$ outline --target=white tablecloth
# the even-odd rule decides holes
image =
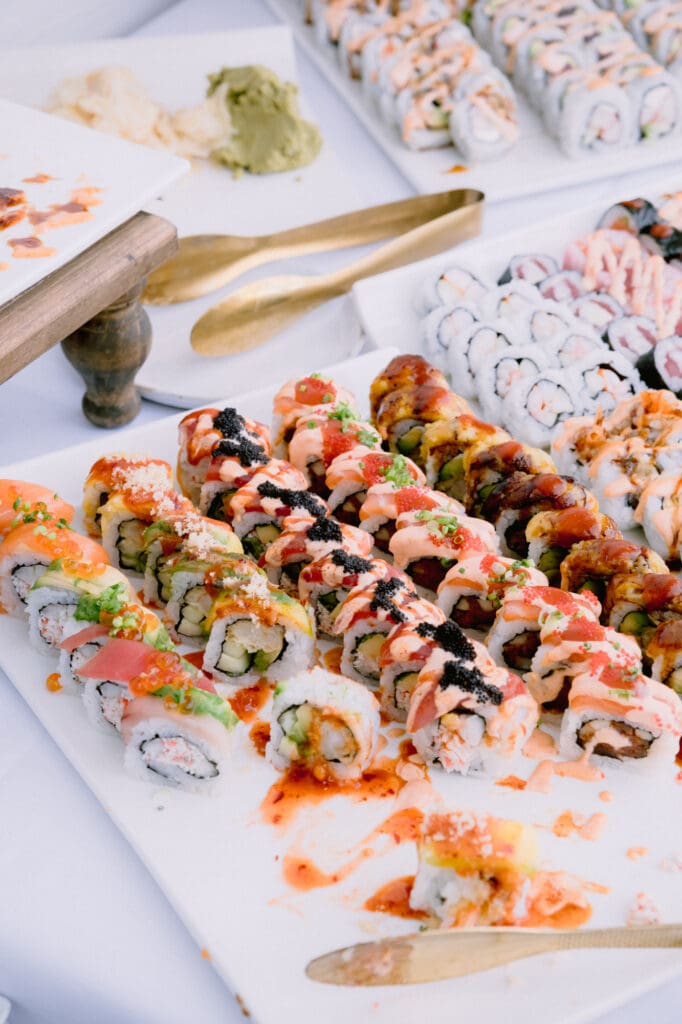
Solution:
[[[0,990],[13,999],[12,1024],[181,1024],[234,1024],[243,1019],[239,1009],[129,846],[9,683],[0,672]],[[110,449],[116,440],[89,425],[80,412],[81,380],[55,348],[0,389],[0,464],[98,437]],[[299,52],[301,86],[365,204],[405,197],[412,191],[307,57]],[[485,235],[512,228],[585,204],[636,192],[650,172],[499,205],[487,213]],[[261,0],[185,0],[148,24],[138,34],[149,35],[268,25],[275,20]],[[638,1024],[642,1020],[678,1024],[682,1016],[682,978],[602,1018],[604,1024]],[[144,402],[138,424],[167,414],[169,410]]]

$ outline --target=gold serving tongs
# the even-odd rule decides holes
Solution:
[[[219,356],[247,351],[264,342],[320,303],[348,292],[356,281],[443,252],[456,244],[476,235],[480,229],[483,193],[469,188],[441,194],[448,199],[448,212],[422,222],[390,242],[336,272],[313,276],[293,275],[262,279],[244,286],[210,309],[195,323],[191,335],[191,346],[202,355]],[[408,204],[435,199],[439,196],[426,196],[408,200]]]
[[[160,305],[182,302],[205,295],[224,286],[254,267],[298,255],[354,247],[401,235],[425,223],[479,200],[479,193],[460,189],[435,194],[414,197],[353,212],[296,228],[267,235],[248,237],[224,235],[196,235],[180,239],[179,248],[174,256],[149,276],[143,298],[146,303]]]
[[[437,930],[367,943],[334,951],[311,961],[305,970],[310,979],[329,984],[367,986],[422,983],[458,977],[504,965],[517,960],[544,953],[580,949],[682,948],[682,923],[576,930],[566,930],[505,927]]]

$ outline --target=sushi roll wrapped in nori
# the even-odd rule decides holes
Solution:
[[[579,415],[582,411],[582,399],[574,383],[563,369],[547,369],[534,376],[519,379],[512,385],[504,399],[502,415],[509,430],[515,437],[537,447],[549,447],[557,428],[563,420]]]
[[[552,586],[560,580],[560,566],[564,558],[574,545],[584,540],[605,539],[618,539],[621,535],[616,523],[606,515],[586,508],[570,507],[566,509],[537,512],[528,522],[525,531],[528,544],[528,555],[532,562],[545,574]]]
[[[591,461],[588,472],[588,483],[597,498],[604,513],[612,517],[621,530],[632,529],[637,525],[636,510],[645,489],[663,474],[671,472],[682,472],[682,444],[678,442],[672,445],[661,443],[651,446],[642,437],[634,436],[623,439],[619,438],[607,442]]]
[[[660,557],[667,561],[676,562],[680,561],[682,549],[682,519],[680,515],[680,507],[682,503],[682,469],[675,472],[667,472],[645,485],[633,517],[643,528],[648,543]],[[650,571],[663,571],[656,568]]]
[[[0,542],[13,529],[20,525],[31,523],[60,523],[64,525],[70,524],[75,513],[74,507],[62,499],[50,488],[27,482],[9,479],[0,479]]]
[[[238,591],[243,588],[248,589],[254,576],[267,579],[266,574],[248,557],[211,551],[204,558],[191,558],[181,553],[171,558],[166,567],[170,597],[164,613],[165,620],[177,641],[204,645],[210,631],[208,619],[216,597],[221,591]],[[253,586],[258,589],[258,580]]]
[[[144,600],[148,603],[164,605],[170,600],[170,566],[178,555],[186,559],[204,558],[213,553],[242,554],[242,544],[229,525],[200,516],[197,512],[190,511],[179,515],[173,515],[152,524],[144,531]]]
[[[411,387],[406,387],[388,394],[382,400],[376,415],[376,424],[380,434],[390,450],[408,456],[420,465],[420,448],[425,425],[440,420],[449,420],[469,410],[468,404],[452,392],[448,388],[429,384],[423,384]]]
[[[507,319],[488,319],[475,322],[458,337],[457,343],[450,348],[448,356],[451,379],[456,382],[459,394],[465,398],[480,398],[484,382],[478,378],[494,358],[508,353],[510,349],[514,352],[521,347],[522,338]],[[468,411],[464,408],[453,412],[453,416]],[[488,382],[489,386],[493,386],[494,382]],[[446,419],[452,417],[438,417]]]
[[[594,412],[598,407],[608,412],[617,406],[620,402],[639,391],[642,385],[640,375],[628,359],[616,352],[603,353],[597,352],[589,354],[572,367],[572,375],[576,390],[583,400],[583,412]]]
[[[625,573],[615,575],[609,580],[604,597],[603,616],[608,625],[622,633],[634,637],[644,652],[657,626],[665,622],[682,619],[682,581],[677,575],[670,573]]]
[[[325,480],[327,470],[337,456],[355,449],[358,460],[369,450],[380,448],[381,439],[371,424],[359,420],[358,414],[345,405],[340,403],[332,411],[316,411],[305,415],[298,422],[289,443],[289,461],[303,473],[310,489],[326,499],[329,493]]]
[[[636,367],[646,385],[652,388],[666,389],[675,394],[677,398],[682,398],[682,337],[675,335],[656,342],[637,354]]]
[[[559,272],[559,268],[555,259],[550,255],[539,253],[532,253],[528,254],[519,254],[512,257],[507,267],[497,281],[499,286],[510,282],[514,279],[524,280],[533,285],[538,285]]]
[[[438,764],[446,771],[465,775],[478,770],[493,775],[508,769],[510,760],[521,753],[524,743],[535,727],[538,716],[537,705],[521,679],[512,673],[495,665],[482,645],[471,642],[473,658],[454,658],[450,652],[436,648],[421,670],[411,698],[406,727],[418,752],[427,764]]]
[[[407,512],[420,509],[429,510],[441,510],[445,513],[454,514],[464,514],[464,509],[460,502],[442,493],[423,486],[397,486],[390,482],[375,484],[368,488],[360,513],[360,527],[372,535],[377,548],[383,551],[388,551],[391,538],[394,534],[399,516]]]
[[[566,591],[591,591],[602,601],[609,580],[616,574],[631,573],[664,573],[668,571],[665,562],[654,550],[623,539],[606,539],[582,541],[575,545],[561,563],[561,588]]]
[[[498,421],[503,418],[504,401],[515,382],[528,378],[534,378],[548,366],[555,364],[539,344],[506,347],[487,359],[477,373],[475,381],[484,414],[493,421]]]
[[[489,423],[476,419],[473,415],[464,414],[449,421],[443,421],[431,424],[426,427],[423,434],[420,455],[421,464],[425,467],[426,478],[429,485],[459,500],[464,499],[465,485],[463,462],[463,455],[471,447],[490,447],[512,439],[506,431]]]
[[[145,535],[147,528],[157,521],[172,518],[177,521],[188,515],[193,515],[196,511],[188,499],[169,489],[161,493],[156,493],[127,489],[112,494],[100,508],[100,522],[102,534],[102,542],[112,564],[122,569],[141,574],[145,571],[146,554]]]
[[[24,523],[11,530],[0,544],[0,604],[9,615],[22,618],[27,612],[27,597],[32,586],[51,564],[62,558],[86,565],[106,565],[110,562],[107,553],[102,546],[95,541],[79,534],[57,521],[53,523]]]
[[[145,457],[128,456],[123,454],[112,454],[103,457],[96,461],[91,468],[84,484],[83,499],[84,526],[91,536],[101,537],[100,508],[115,493],[131,490],[135,493],[162,494],[171,489],[173,473],[171,465],[162,460]]]
[[[267,478],[267,470],[257,475],[234,494],[231,500],[234,530],[241,539],[246,554],[258,561],[262,558],[268,546],[280,536],[285,519],[292,516],[317,518],[326,516],[329,511],[327,503],[320,497],[304,489],[292,489],[277,484]]]
[[[390,483],[396,488],[413,485],[422,486],[426,483],[423,472],[413,461],[400,454],[368,450],[360,454],[356,448],[334,458],[327,471],[325,484],[330,492],[328,502],[330,510],[336,518],[351,525],[359,525],[360,513],[369,487],[379,483]]]
[[[466,73],[459,78],[454,95],[448,126],[451,138],[464,159],[473,162],[492,159],[502,155],[517,142],[519,133],[518,114],[514,92],[507,79],[494,67]]]
[[[682,700],[682,619],[677,618],[669,621],[663,622],[655,629],[646,646],[647,659],[651,664],[651,676],[673,690],[678,697]]]
[[[626,200],[609,207],[599,220],[597,227],[611,230],[624,231],[638,235],[645,229],[657,221],[657,209],[650,201],[640,197],[630,200]]]
[[[389,550],[393,557],[395,566],[409,574],[417,585],[435,593],[453,564],[475,552],[498,552],[499,546],[494,529],[486,522],[463,515],[453,514],[443,510],[420,510],[402,513],[397,520],[397,528],[389,544]]]
[[[272,707],[270,739],[266,749],[266,756],[275,769],[304,768],[320,781],[358,779],[372,762],[379,736],[379,708],[375,697],[361,684],[318,668],[298,673],[276,688]]]
[[[284,519],[280,536],[268,547],[261,562],[273,582],[278,584],[291,594],[298,595],[298,579],[302,568],[339,548],[352,555],[367,559],[373,548],[372,537],[363,530],[341,523],[330,517],[291,516]]]
[[[650,354],[653,358],[653,348],[657,343],[657,334],[655,322],[647,317],[639,316],[629,316],[612,320],[607,327],[605,334],[605,339],[614,351],[636,366],[643,381],[649,386],[669,387],[669,385],[650,380],[645,371],[646,363],[642,361]]]
[[[201,487],[198,505],[203,514],[210,518],[221,521],[229,521],[231,516],[230,500],[233,493],[251,479],[258,471],[271,466],[273,462],[266,446],[259,441],[254,441],[249,434],[244,433],[235,437],[223,439],[214,449]]]
[[[453,265],[437,276],[431,275],[424,281],[415,303],[417,313],[423,317],[439,306],[444,305],[453,306],[458,303],[465,302],[480,305],[488,290],[488,286],[465,267]],[[397,386],[402,386],[408,381],[401,381]],[[424,383],[416,380],[412,383]],[[421,358],[412,356],[407,358]]]
[[[81,656],[77,679],[88,719],[93,726],[102,732],[120,734],[122,717],[127,703],[134,698],[129,686],[131,679],[147,670],[155,661],[155,648],[142,641],[142,635],[136,638],[111,637],[107,634],[101,645],[92,648],[92,639],[79,645]],[[89,649],[92,656],[86,658]]]
[[[421,331],[425,350],[434,365],[444,372],[449,370],[449,350],[458,344],[460,337],[470,330],[481,317],[480,308],[472,303],[461,302],[454,306],[444,305],[436,307],[421,320]]]
[[[328,411],[340,404],[353,408],[355,404],[355,395],[322,374],[315,373],[301,379],[288,381],[278,391],[273,401],[273,424],[272,428],[273,450],[276,457],[283,459],[287,458],[289,442],[295,430],[298,420],[319,407]]]
[[[204,408],[189,413],[181,420],[178,430],[179,449],[177,470],[178,482],[182,491],[195,505],[199,505],[201,492],[213,455],[224,440],[240,448],[240,442],[247,441],[262,449],[268,457],[272,454],[268,427],[242,416],[233,408],[228,407],[221,410],[217,408]]]
[[[490,446],[486,443],[468,448],[463,454],[463,468],[466,484],[464,503],[469,515],[479,515],[486,499],[496,485],[514,473],[522,473],[530,475],[551,474],[557,471],[552,459],[546,452],[511,439]]]
[[[615,762],[629,764],[644,760],[656,765],[672,764],[677,753],[682,732],[682,703],[677,694],[660,682],[623,667],[611,668],[607,665],[599,670],[574,677],[569,693],[568,708],[563,717],[560,736],[560,753],[568,759],[597,758],[604,767]]]
[[[486,629],[491,626],[505,594],[509,589],[527,586],[549,586],[545,575],[534,567],[531,560],[515,560],[496,554],[485,552],[472,554],[462,559],[448,571],[438,589],[438,604],[447,616],[461,627],[471,629]]]

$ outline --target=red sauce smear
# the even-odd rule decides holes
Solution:
[[[330,873],[324,872],[308,859],[287,854],[283,859],[282,866],[284,880],[292,887],[300,891],[308,891],[337,884],[347,877],[365,860],[374,853],[371,849],[365,848],[353,859],[338,869]]]
[[[561,929],[568,929],[579,928],[589,920],[592,914],[591,906],[582,907],[570,904],[550,915],[545,914],[540,911],[531,910],[522,923],[527,927],[549,927]]]
[[[194,651],[181,655],[184,659],[197,668],[202,668],[204,656],[204,650],[197,650],[199,651]]]
[[[630,860],[634,861],[639,859],[645,856],[648,852],[648,847],[631,847],[626,851],[626,855]]]
[[[42,258],[53,256],[57,250],[53,248],[44,246],[41,240],[38,237],[33,236],[24,238],[9,240],[7,244],[13,249],[13,258]]]
[[[335,647],[323,653],[322,660],[327,670],[338,674],[342,674],[341,669],[341,661],[343,650],[341,647]]]
[[[54,672],[48,675],[46,679],[46,686],[48,690],[53,693],[59,692],[62,688],[60,673]]]
[[[394,813],[378,826],[370,836],[387,835],[391,837],[396,845],[406,841],[415,842],[419,838],[424,815],[422,811],[414,807],[409,807]]]
[[[261,805],[262,817],[266,823],[276,826],[285,826],[291,821],[302,806],[313,806],[335,796],[345,795],[355,802],[364,802],[370,799],[382,799],[395,796],[406,783],[396,773],[396,763],[394,759],[385,758],[364,772],[359,779],[346,781],[319,781],[306,769],[296,766],[289,768],[270,788]]]
[[[516,790],[525,790],[526,786],[526,781],[515,775],[510,775],[496,781],[495,785],[510,788]]]
[[[48,174],[42,173],[35,174],[36,175],[22,179],[22,182],[27,183],[33,183],[40,184],[45,183],[52,180],[59,180]]]
[[[24,209],[19,208],[5,213],[0,213],[0,231],[4,231],[20,221],[25,217],[26,213]]]
[[[576,819],[570,810],[559,815],[552,826],[552,831],[557,837],[566,838],[575,834],[586,840],[594,840],[598,839],[606,822],[606,816],[600,813],[593,814],[586,820]]]
[[[229,701],[232,709],[243,722],[249,722],[253,720],[257,713],[266,702],[270,694],[270,685],[264,678],[254,685],[236,690],[230,694]]]
[[[384,885],[365,901],[364,908],[369,911],[385,913],[402,918],[421,920],[427,917],[426,912],[412,909],[408,903],[414,882],[414,875],[407,875],[393,880]]]
[[[265,750],[270,738],[270,725],[268,722],[258,721],[250,728],[249,737],[256,751],[261,757],[265,757]]]

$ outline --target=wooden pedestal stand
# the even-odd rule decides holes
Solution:
[[[177,231],[171,223],[156,216],[140,213],[35,286],[0,308],[0,382],[4,381],[60,341],[66,356],[85,380],[86,390],[82,403],[85,415],[95,425],[112,428],[124,425],[134,418],[140,408],[140,399],[134,384],[135,375],[147,356],[151,345],[151,328],[148,316],[139,302],[147,274],[169,258],[177,248]]]

